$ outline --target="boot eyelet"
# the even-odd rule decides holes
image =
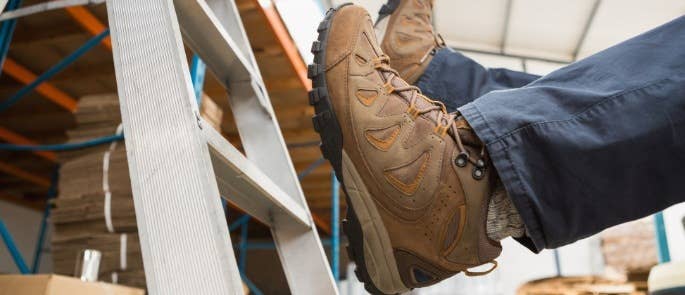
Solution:
[[[462,168],[466,166],[468,162],[469,154],[465,152],[461,152],[455,159],[454,161],[455,165]]]
[[[477,167],[482,169],[485,168],[485,163],[482,159],[478,159],[480,160],[477,160],[476,164],[476,168]]]
[[[472,172],[472,177],[477,180],[480,180],[484,178],[485,174],[485,169],[480,168],[476,167],[475,166]]]

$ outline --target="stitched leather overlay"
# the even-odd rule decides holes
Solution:
[[[406,195],[413,195],[418,188],[425,174],[429,162],[430,156],[430,152],[425,152],[419,156],[419,157],[412,161],[399,167],[386,169],[384,172],[385,179],[398,190]]]
[[[366,106],[368,106],[372,105],[374,101],[378,98],[378,91],[374,90],[360,89],[356,91],[356,97],[358,98],[360,102]]]
[[[401,125],[393,125],[393,126],[381,129],[367,130],[364,132],[366,138],[373,146],[382,151],[388,151],[398,137],[400,133],[401,129]]]

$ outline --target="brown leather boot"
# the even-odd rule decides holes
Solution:
[[[318,29],[319,35],[311,48],[316,57],[307,70],[314,87],[310,94],[310,103],[315,106],[314,127],[322,139],[321,151],[332,164],[347,196],[347,220],[342,226],[349,240],[348,253],[357,266],[355,273],[371,293],[393,294],[436,283],[461,271],[473,276],[467,269],[487,263],[496,266],[495,258],[501,253],[500,244],[488,239],[486,233],[486,211],[493,181],[484,148],[463,119],[447,113],[444,106],[423,96],[416,87],[410,86],[388,65],[389,59],[379,48],[369,14],[360,6],[346,5],[329,11]]]
[[[381,8],[375,27],[378,38],[381,42],[381,48],[390,58],[390,66],[398,71],[401,77],[410,84],[414,84],[423,73],[432,59],[437,49],[445,46],[443,39],[435,32],[432,24],[433,8],[433,0],[390,0]]]

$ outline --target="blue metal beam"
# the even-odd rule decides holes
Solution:
[[[202,102],[202,93],[204,85],[205,76],[206,70],[206,65],[196,53],[192,58],[190,69],[191,80],[193,85],[194,93],[199,107]]]
[[[229,231],[232,231],[236,229],[246,223],[250,220],[250,215],[246,214],[244,214],[244,215],[240,217],[235,221],[229,225]]]
[[[16,28],[16,20],[9,20],[0,24],[0,70],[4,65],[4,63],[9,49],[15,26]],[[6,11],[16,10],[21,4],[21,0],[9,0],[6,7]]]
[[[79,58],[91,49],[99,44],[103,39],[109,35],[109,29],[107,29],[89,40],[76,50],[49,69],[40,75],[33,81],[21,89],[9,98],[1,102],[0,103],[0,113],[16,103],[44,82],[52,77],[73,63]]]
[[[248,287],[251,293],[251,294],[258,295],[263,295],[263,294],[259,288],[249,279],[245,273],[241,271],[240,274],[243,281]]]
[[[557,277],[561,277],[562,275],[561,267],[560,254],[559,249],[553,249],[553,253],[554,257],[556,274]]]
[[[659,212],[654,215],[655,231],[656,238],[658,254],[658,259],[659,263],[667,263],[671,261],[670,253],[668,243],[666,232],[664,219],[663,212]]]
[[[4,143],[0,143],[0,150],[17,151],[63,151],[79,149],[91,147],[116,141],[124,140],[124,136],[120,134],[114,134],[116,135],[107,136],[98,138],[83,142],[73,143],[56,144],[46,145],[20,145]]]
[[[298,174],[298,179],[301,180],[308,175],[315,169],[322,164],[325,163],[325,159],[322,157],[320,158],[308,166],[308,167]]]
[[[337,179],[334,171],[332,171],[331,176],[331,184],[332,186],[331,199],[331,258],[332,262],[331,263],[332,273],[334,278],[337,283],[340,277],[339,273],[340,265],[340,242],[339,219],[340,212],[339,203],[339,198],[340,184]]]
[[[240,276],[243,281],[247,286],[251,292],[251,294],[259,295],[263,294],[259,288],[247,277],[246,272],[247,255],[248,245],[248,223],[251,217],[246,213],[230,225],[229,226],[229,232],[239,227],[241,228],[241,237],[240,241],[238,245],[238,265]],[[224,200],[224,208],[227,209],[227,204]]]
[[[6,245],[8,250],[12,257],[19,270],[23,274],[29,274],[30,271],[22,255],[18,249],[9,231],[6,227],[4,223],[0,217],[0,235],[4,241]]]

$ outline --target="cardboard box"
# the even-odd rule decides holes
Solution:
[[[145,290],[117,285],[100,282],[91,283],[81,281],[75,278],[57,275],[0,275],[0,295],[96,295],[100,294],[107,295],[145,295]]]

